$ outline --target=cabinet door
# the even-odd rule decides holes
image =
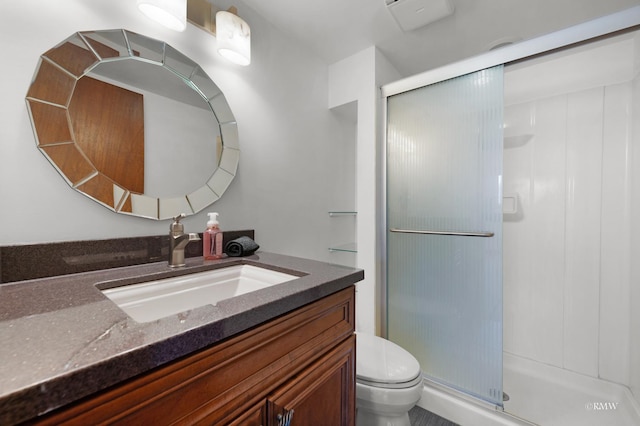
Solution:
[[[351,426],[355,424],[355,335],[346,340],[282,387],[268,399],[268,409],[269,425],[278,426],[307,426],[332,425]],[[290,422],[286,423],[279,418],[289,414]]]

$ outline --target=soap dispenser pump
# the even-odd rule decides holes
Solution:
[[[223,254],[223,234],[219,227],[218,216],[218,212],[208,213],[209,219],[207,223],[207,228],[204,233],[203,237],[203,255],[205,260],[211,260],[220,259]]]

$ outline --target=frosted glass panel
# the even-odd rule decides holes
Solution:
[[[387,215],[389,231],[387,235],[387,329],[389,338],[407,349],[418,359],[427,377],[498,405],[502,405],[502,222],[501,189],[503,130],[503,69],[499,66],[397,95],[388,98],[387,171]]]

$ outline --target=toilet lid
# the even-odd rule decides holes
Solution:
[[[415,357],[398,345],[388,340],[370,334],[356,333],[356,374],[357,378],[369,382],[385,384],[397,384],[409,382],[414,382],[421,373],[419,364]]]

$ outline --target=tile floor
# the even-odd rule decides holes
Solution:
[[[443,418],[418,406],[417,406],[410,410],[409,415],[411,423],[411,426],[458,426],[457,424]]]

